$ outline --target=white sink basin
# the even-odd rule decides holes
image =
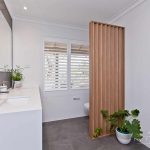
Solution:
[[[7,101],[7,103],[11,104],[12,105],[25,105],[29,102],[30,98],[31,97],[22,96],[18,96],[20,97],[9,97]]]

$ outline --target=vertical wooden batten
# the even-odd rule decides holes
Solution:
[[[111,113],[118,110],[119,109],[123,109],[124,107],[124,30],[126,30],[122,27],[106,24],[95,22],[91,22],[89,28],[90,51],[89,53],[90,55],[90,97],[89,128],[90,136],[92,137],[96,128],[101,127],[103,130],[103,136],[108,135],[109,133],[106,126],[106,122],[105,121],[100,113],[100,110],[105,109],[109,111]]]

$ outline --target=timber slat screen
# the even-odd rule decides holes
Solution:
[[[101,110],[105,109],[109,111],[111,113],[118,110],[119,109],[123,109],[124,107],[124,39],[125,41],[124,36],[125,29],[122,27],[106,24],[94,22],[91,22],[90,25],[90,38],[89,36],[90,44],[89,54],[90,60],[90,108],[89,119],[90,117],[89,126],[90,136],[92,137],[95,129],[100,126],[103,130],[102,136],[109,135],[109,131],[106,130],[106,123],[101,114],[100,113]]]

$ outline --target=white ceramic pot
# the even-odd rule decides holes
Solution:
[[[22,81],[14,81],[14,88],[21,88],[22,86]]]
[[[131,142],[132,134],[128,134],[122,133],[118,131],[118,128],[116,128],[116,136],[118,140],[121,144],[129,144]]]

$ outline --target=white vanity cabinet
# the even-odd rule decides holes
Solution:
[[[13,100],[9,101],[9,100],[0,106],[0,150],[42,150],[42,113],[41,102],[38,88],[32,88],[30,89],[17,89],[10,91],[8,98],[14,98],[14,102]],[[29,99],[27,101],[26,103],[26,99],[20,99],[25,97]]]

